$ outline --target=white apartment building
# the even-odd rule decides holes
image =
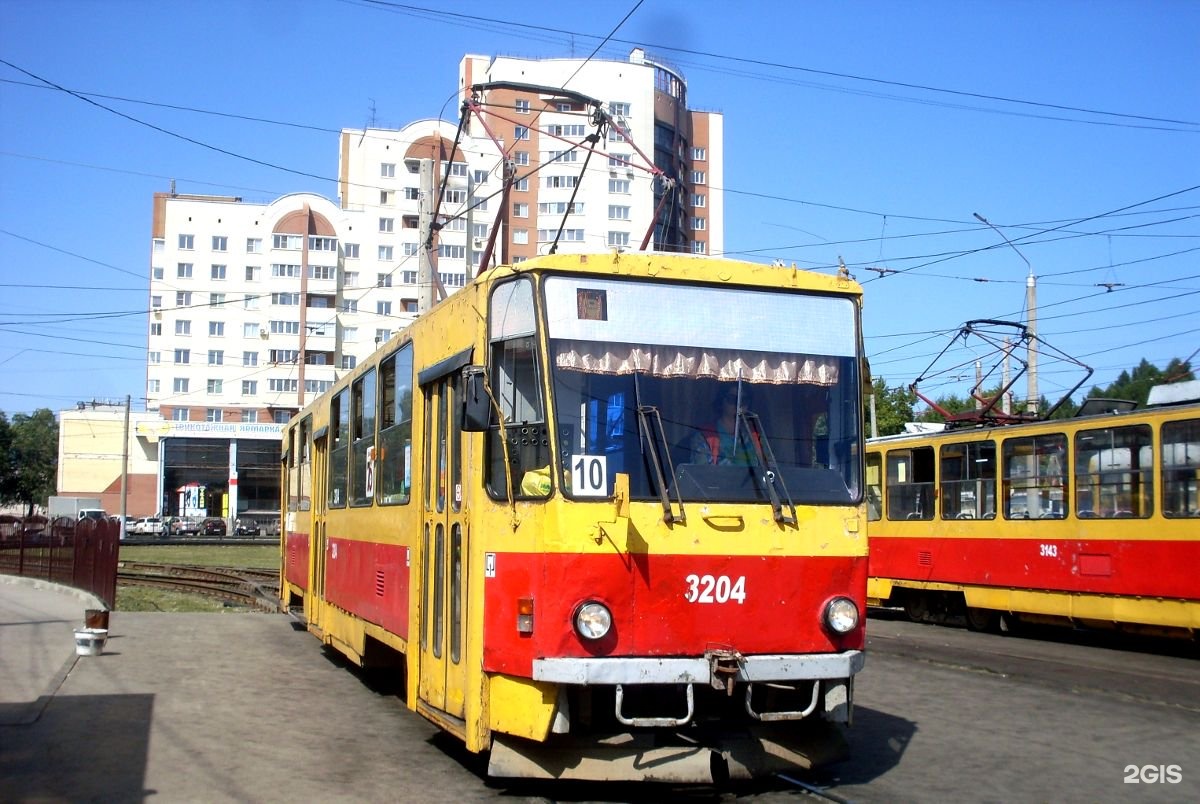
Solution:
[[[337,203],[312,193],[295,193],[262,205],[222,196],[154,194],[145,406],[164,420],[156,435],[159,463],[157,498],[165,515],[181,513],[175,500],[190,499],[212,517],[269,510],[278,499],[278,435],[283,422],[417,315],[420,161],[430,159],[442,198],[433,269],[444,292],[453,292],[475,273],[493,227],[499,226],[493,262],[517,262],[548,251],[555,240],[559,252],[600,252],[612,248],[637,249],[652,226],[651,249],[719,254],[723,249],[723,122],[721,114],[689,111],[683,75],[635,50],[626,62],[575,59],[531,60],[467,55],[460,64],[460,98],[481,103],[460,136],[458,121],[420,120],[396,129],[343,130],[340,137]],[[574,146],[595,130],[586,104],[538,88],[563,87],[601,102],[619,125],[607,127],[592,156]],[[500,194],[506,163],[517,177],[506,205]],[[478,83],[492,88],[475,94]]]

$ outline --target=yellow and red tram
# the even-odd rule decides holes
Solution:
[[[478,751],[490,751],[490,773],[499,776],[689,780],[750,776],[831,759],[845,749],[840,728],[850,720],[854,677],[863,665],[867,550],[863,491],[861,289],[851,279],[686,254],[550,255],[489,271],[423,315],[291,420],[284,436],[283,599],[321,640],[359,663],[400,658],[407,675],[407,705]],[[709,423],[721,399],[733,400],[730,456],[708,455]]]
[[[1200,564],[1200,404],[1193,402],[1116,411],[1098,399],[1070,419],[926,431],[869,440],[866,461],[870,549],[869,602],[904,608],[915,621],[965,615],[969,628],[994,629],[1022,621],[1059,623],[1190,637],[1200,628],[1200,580],[1193,569]]]

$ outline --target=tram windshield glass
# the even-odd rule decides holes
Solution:
[[[617,473],[628,474],[632,498],[722,502],[756,501],[779,497],[797,504],[843,504],[859,502],[861,405],[855,306],[852,299],[790,292],[666,285],[650,282],[550,276],[543,285],[559,448],[560,485],[566,495],[577,498],[611,496]]]

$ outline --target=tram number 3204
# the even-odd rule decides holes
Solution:
[[[734,579],[724,575],[718,576],[689,574],[685,580],[688,586],[685,598],[689,603],[700,603],[704,604],[713,603],[723,604],[732,601],[743,604],[746,596],[745,587],[745,576],[740,576]]]

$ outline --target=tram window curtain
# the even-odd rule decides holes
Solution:
[[[557,367],[591,373],[616,375],[642,373],[665,378],[708,378],[726,381],[744,380],[754,383],[793,384],[809,384],[831,387],[838,383],[840,365],[835,357],[762,352],[756,353],[718,348],[628,344],[604,344],[566,339],[554,341],[554,359]]]

